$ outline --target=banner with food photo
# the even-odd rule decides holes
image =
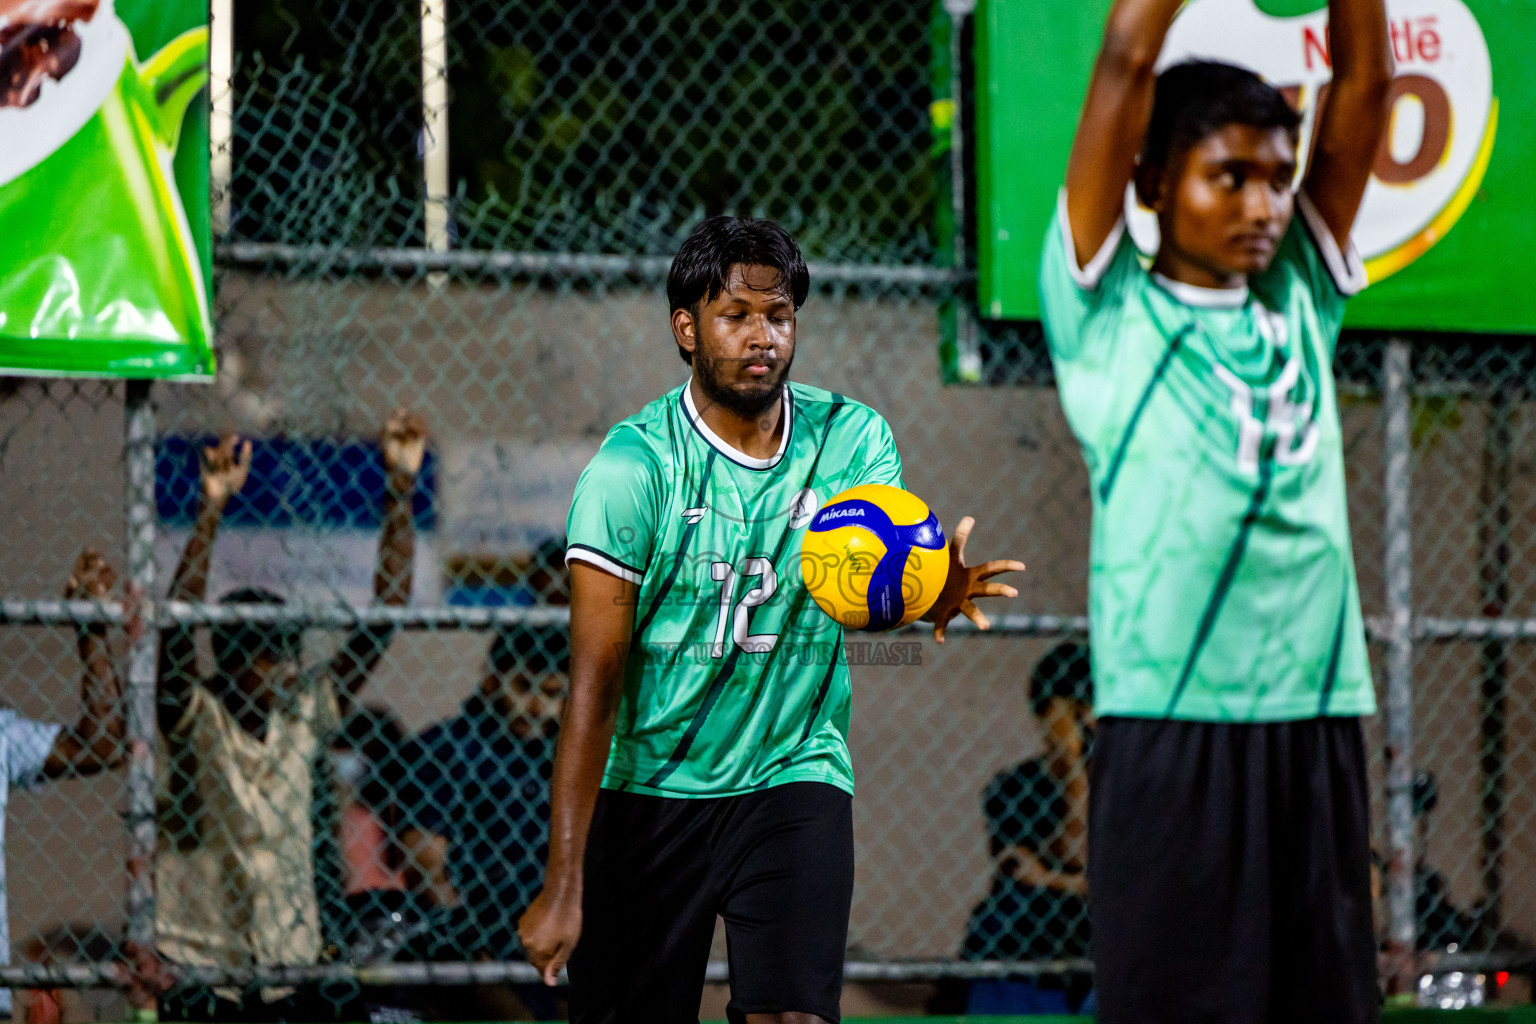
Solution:
[[[209,293],[208,15],[205,4],[179,0],[0,0],[0,240],[0,374],[179,379],[210,378],[214,368]]]

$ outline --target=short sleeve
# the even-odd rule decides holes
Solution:
[[[12,710],[0,711],[0,739],[6,758],[6,774],[9,785],[16,788],[29,788],[41,783],[43,768],[61,730],[59,725],[34,721],[21,717]]]
[[[1078,266],[1066,208],[1066,192],[1063,188],[1058,195],[1057,208],[1047,232],[1041,261],[1039,285],[1042,321],[1053,356],[1059,360],[1072,360],[1082,351],[1085,324],[1094,312],[1120,300],[1130,276],[1142,273],[1137,252],[1123,219],[1117,223],[1095,256],[1084,266]]]
[[[870,442],[866,450],[866,459],[854,485],[881,484],[903,489],[901,459],[888,423],[879,415],[871,411],[872,422],[869,429]]]
[[[447,729],[440,725],[431,728],[406,743],[399,752],[399,766],[395,773],[396,801],[404,826],[439,835],[447,835],[454,796],[454,770],[451,737]]]
[[[636,584],[640,583],[650,562],[663,494],[660,466],[638,431],[621,425],[611,434],[578,479],[567,523],[567,565],[580,560]]]
[[[1272,282],[1277,274],[1294,275],[1308,294],[1321,326],[1331,340],[1335,340],[1342,323],[1345,301],[1366,287],[1367,279],[1363,264],[1352,242],[1345,250],[1341,251],[1335,238],[1305,192],[1297,192],[1296,212],[1272,264],[1264,276]]]

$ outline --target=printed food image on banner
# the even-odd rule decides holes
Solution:
[[[206,92],[208,38],[206,7],[179,0],[0,0],[0,253],[0,374],[145,378],[210,378],[214,372],[206,267],[208,215],[206,101],[188,108]],[[179,173],[175,153],[184,134],[192,148],[190,173]]]

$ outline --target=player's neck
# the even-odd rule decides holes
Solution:
[[[1248,276],[1243,273],[1227,273],[1194,260],[1170,246],[1164,245],[1159,248],[1152,266],[1152,271],[1171,281],[1196,288],[1220,291],[1230,291],[1244,289],[1248,286]]]
[[[769,406],[757,415],[745,415],[727,407],[705,395],[696,376],[688,384],[689,393],[698,417],[720,442],[753,459],[772,459],[779,452],[784,426],[784,397],[782,388]]]

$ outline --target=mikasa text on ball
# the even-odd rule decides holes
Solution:
[[[947,577],[949,561],[948,543],[938,520],[921,499],[899,488],[872,483],[843,491],[824,503],[808,525],[801,544],[801,567],[805,585],[819,607],[846,629],[877,632],[905,626],[923,615],[937,599]]]

